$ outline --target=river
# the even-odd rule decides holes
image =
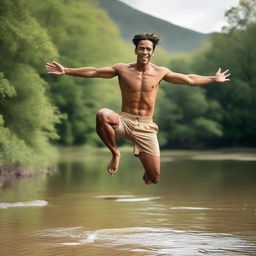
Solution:
[[[191,256],[210,255],[217,256],[256,255],[256,152],[252,150],[200,151],[163,151],[161,159],[161,182],[155,185],[144,185],[142,178],[143,170],[139,160],[124,150],[121,161],[119,173],[112,177],[105,171],[110,155],[105,151],[73,149],[62,153],[56,172],[50,175],[43,175],[24,179],[0,192],[0,256],[26,256],[30,255],[43,256],[59,255],[64,256],[74,255],[79,256],[92,255],[103,256],[149,255]]]

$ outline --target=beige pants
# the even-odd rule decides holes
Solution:
[[[119,126],[115,130],[116,138],[119,138],[131,140],[134,144],[134,155],[137,156],[142,152],[150,154],[154,156],[160,156],[159,144],[157,138],[157,134],[159,129],[157,124],[153,122],[152,118],[137,116],[129,113],[123,112],[118,113],[119,119]]]

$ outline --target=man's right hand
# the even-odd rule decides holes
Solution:
[[[45,66],[45,68],[49,71],[48,74],[63,75],[65,75],[65,69],[62,65],[57,62],[53,61],[52,63],[47,63]]]

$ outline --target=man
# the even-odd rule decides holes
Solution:
[[[65,68],[60,64],[56,62],[46,64],[46,68],[50,71],[47,73],[58,75],[68,75],[89,78],[112,78],[118,75],[122,98],[122,110],[119,114],[109,109],[103,108],[97,113],[96,120],[96,129],[99,136],[112,153],[112,158],[107,168],[110,174],[114,174],[117,172],[120,158],[120,152],[117,147],[115,139],[120,138],[131,140],[134,144],[134,154],[140,158],[145,170],[143,177],[145,184],[157,183],[160,179],[160,156],[159,147],[157,139],[158,126],[152,120],[158,87],[161,80],[177,84],[198,85],[202,85],[214,82],[222,82],[231,81],[227,78],[230,76],[229,70],[222,72],[220,68],[214,76],[201,76],[192,74],[188,75],[173,72],[166,68],[157,66],[150,61],[153,56],[155,48],[158,43],[160,38],[152,33],[145,34],[139,34],[134,36],[133,41],[137,58],[136,62],[127,64],[119,63],[111,67],[97,68],[92,67],[74,68]]]

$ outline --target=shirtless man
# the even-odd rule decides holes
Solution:
[[[137,58],[137,62],[127,64],[119,63],[111,67],[97,68],[92,67],[72,68],[66,68],[57,62],[47,63],[45,67],[47,68],[50,74],[61,75],[68,75],[89,78],[111,78],[118,76],[122,97],[122,110],[119,114],[109,109],[103,108],[97,113],[96,120],[96,129],[99,136],[112,153],[112,158],[107,168],[109,173],[113,175],[117,172],[120,158],[120,152],[116,144],[116,138],[122,138],[130,140],[134,143],[134,155],[139,157],[145,170],[143,177],[145,184],[157,183],[160,179],[160,156],[159,147],[157,139],[158,126],[152,120],[158,87],[161,80],[176,84],[184,84],[192,86],[198,85],[202,85],[214,82],[222,82],[231,81],[227,78],[230,76],[229,70],[222,72],[220,68],[214,76],[201,76],[192,74],[186,75],[173,72],[167,68],[154,65],[151,60],[154,54],[155,47],[161,39],[150,32],[145,34],[139,34],[134,36],[133,41]]]

